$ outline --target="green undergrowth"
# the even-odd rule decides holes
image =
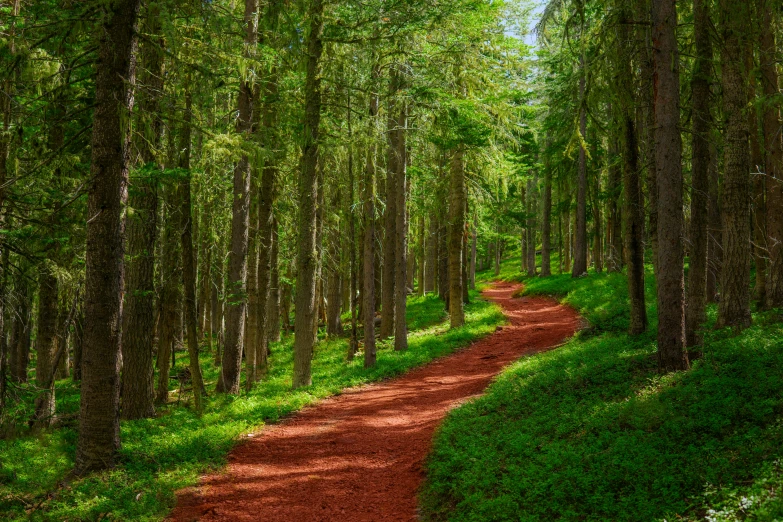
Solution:
[[[377,366],[364,370],[361,354],[350,363],[346,363],[347,341],[343,339],[321,341],[316,348],[313,364],[313,386],[291,391],[292,355],[292,337],[273,344],[269,375],[252,392],[236,397],[217,396],[212,392],[206,400],[205,413],[199,417],[188,407],[193,398],[185,393],[179,406],[175,392],[173,404],[161,409],[155,419],[122,422],[122,448],[119,466],[114,470],[63,485],[62,481],[72,466],[77,433],[73,422],[36,436],[30,435],[0,442],[0,519],[69,520],[159,520],[174,506],[176,490],[196,483],[199,474],[222,465],[228,452],[241,436],[267,423],[272,423],[321,398],[340,393],[345,388],[391,377],[454,351],[491,332],[505,319],[496,305],[477,299],[474,292],[472,303],[468,305],[466,326],[453,330],[448,328],[442,302],[431,296],[410,298],[408,308],[409,350],[396,353],[388,340],[379,344]],[[78,410],[78,387],[63,380],[57,384],[58,412],[66,416]],[[219,370],[211,363],[212,355],[204,352],[202,362],[208,390],[213,391]],[[188,364],[185,356],[177,359],[178,368]]]
[[[779,312],[754,313],[754,326],[740,333],[713,329],[715,309],[710,308],[704,346],[692,354],[692,369],[662,376],[657,373],[654,329],[634,338],[625,333],[628,323],[627,294],[623,275],[592,274],[574,281],[568,275],[525,280],[525,294],[557,296],[580,312],[592,325],[559,349],[519,360],[502,374],[485,395],[453,411],[438,432],[427,468],[427,480],[420,499],[428,520],[475,521],[604,520],[636,521],[691,520],[783,520],[783,335]],[[655,321],[652,277],[648,271],[648,310]]]

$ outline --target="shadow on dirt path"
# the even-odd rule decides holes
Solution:
[[[350,390],[306,409],[280,424],[267,427],[235,448],[224,471],[203,477],[198,486],[179,492],[177,507],[169,518],[176,521],[251,520],[297,522],[330,521],[417,521],[417,491],[424,477],[422,467],[436,429],[449,410],[482,392],[503,367],[523,356],[547,350],[561,344],[581,327],[581,319],[575,311],[549,298],[537,297],[511,298],[519,284],[496,283],[482,294],[501,306],[511,323],[493,334],[460,351],[391,380]]]

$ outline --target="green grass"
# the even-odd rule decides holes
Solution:
[[[250,393],[235,397],[209,395],[205,413],[200,417],[184,405],[164,407],[157,418],[122,423],[122,448],[119,466],[114,470],[73,482],[64,487],[58,486],[72,466],[77,432],[73,425],[32,436],[0,441],[0,519],[67,520],[159,520],[174,506],[176,490],[196,483],[199,474],[222,465],[227,454],[242,434],[256,430],[265,423],[272,423],[321,398],[339,393],[345,388],[391,377],[454,351],[491,332],[505,320],[497,306],[475,298],[467,308],[467,326],[451,330],[444,322],[443,303],[433,296],[411,298],[408,305],[409,351],[394,352],[389,341],[379,344],[377,365],[371,369],[363,369],[361,355],[351,363],[346,362],[347,345],[345,339],[323,341],[317,346],[313,366],[313,386],[291,391],[292,354],[290,337],[274,345],[268,378]],[[66,380],[57,384],[58,411],[67,414],[78,410],[78,389]],[[218,373],[206,352],[202,361],[208,389],[212,390]],[[187,364],[186,357],[177,357],[178,366]]]
[[[624,333],[628,323],[627,300],[623,275],[592,275],[575,280],[565,275],[526,281],[526,293],[559,296],[589,320],[593,326],[557,350],[522,359],[507,369],[482,397],[452,411],[436,436],[434,450],[427,464],[427,479],[421,498],[427,519],[461,521],[616,520],[639,521],[695,519],[720,520],[783,520],[783,334],[779,313],[755,314],[753,327],[737,335],[728,330],[713,330],[715,309],[711,309],[703,353],[689,371],[662,376],[657,373],[654,330],[634,338]],[[655,314],[651,275],[648,279],[648,309],[654,324]]]

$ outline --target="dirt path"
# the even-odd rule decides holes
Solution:
[[[547,298],[510,298],[519,285],[500,283],[485,292],[485,296],[501,305],[512,324],[463,350],[392,380],[351,390],[306,409],[283,423],[265,428],[259,435],[239,445],[231,454],[226,471],[203,477],[200,486],[182,492],[170,520],[250,520],[300,522],[325,521],[409,521],[417,519],[417,491],[424,476],[422,465],[429,450],[435,429],[450,409],[469,398],[480,394],[501,369],[521,356],[542,351],[560,344],[579,328],[580,318],[576,312]]]

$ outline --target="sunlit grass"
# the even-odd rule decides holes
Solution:
[[[627,335],[628,315],[624,275],[594,274],[574,280],[569,275],[527,279],[518,274],[511,279],[525,281],[525,294],[556,295],[588,318],[593,326],[559,349],[520,360],[501,375],[484,396],[452,412],[437,435],[422,500],[428,519],[460,521],[477,520],[616,520],[639,521],[692,519],[727,520],[780,520],[783,516],[783,467],[780,462],[783,445],[783,334],[778,313],[755,314],[753,327],[737,335],[729,330],[713,330],[715,309],[711,306],[702,355],[689,371],[660,376],[657,371],[654,327],[637,338]],[[652,326],[655,322],[654,281],[648,269],[647,300]]]
[[[304,406],[353,386],[388,378],[452,352],[493,331],[504,319],[499,307],[481,300],[473,293],[473,302],[466,307],[467,321],[464,327],[450,330],[444,322],[443,302],[432,296],[410,298],[408,308],[409,350],[395,353],[389,341],[379,343],[377,366],[364,370],[361,353],[353,362],[346,362],[347,342],[345,338],[321,341],[316,348],[313,364],[313,386],[291,391],[292,353],[292,336],[273,345],[268,376],[253,391],[234,398],[212,394],[207,398],[205,413],[199,417],[189,408],[193,398],[185,392],[179,407],[174,403],[160,410],[158,418],[121,423],[123,445],[118,469],[61,486],[60,482],[72,467],[77,433],[72,425],[38,435],[0,441],[0,519],[76,520],[160,520],[174,504],[176,490],[194,484],[201,473],[221,465],[227,454],[242,434],[257,430],[266,423],[276,422]],[[78,407],[78,389],[66,380],[57,384],[58,411],[75,412]],[[213,390],[219,371],[212,363],[212,354],[203,353],[201,361],[208,390]],[[187,358],[178,353],[177,366],[187,365]]]

